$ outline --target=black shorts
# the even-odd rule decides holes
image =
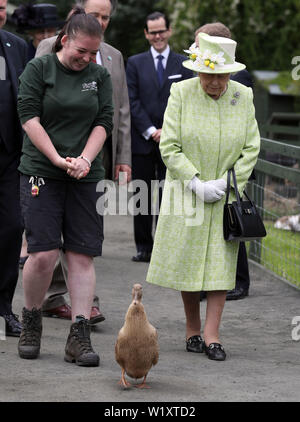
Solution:
[[[32,195],[32,183],[29,176],[21,175],[21,202],[22,214],[24,221],[29,253],[45,251],[61,248],[82,254],[93,256],[99,256],[102,254],[103,232],[103,217],[97,213],[96,206],[96,202],[102,193],[96,192],[97,182],[91,182],[61,181],[46,178],[40,179],[39,193],[36,197]]]

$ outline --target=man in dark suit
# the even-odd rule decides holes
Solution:
[[[0,0],[0,205],[0,314],[5,320],[6,335],[13,336],[20,336],[21,326],[17,316],[12,311],[12,302],[18,278],[18,267],[22,236],[20,208],[19,181],[18,167],[22,143],[22,130],[18,118],[16,104],[17,98],[18,78],[25,66],[27,58],[27,45],[23,40],[7,32],[2,29],[6,21],[6,12],[7,0]]]
[[[168,42],[172,33],[168,18],[160,12],[155,12],[147,16],[144,32],[146,38],[152,47],[146,52],[132,56],[128,60],[126,71],[131,113],[132,163],[132,180],[142,180],[147,183],[148,193],[148,209],[147,214],[143,216],[141,212],[134,216],[134,234],[137,251],[137,255],[131,259],[137,262],[150,262],[153,243],[152,228],[153,221],[152,214],[152,197],[151,180],[164,181],[166,169],[160,155],[159,146],[163,117],[169,97],[171,84],[194,76],[193,72],[183,67],[182,62],[187,58],[171,51]],[[162,188],[159,187],[159,204]]]

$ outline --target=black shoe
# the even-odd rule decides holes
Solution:
[[[186,349],[188,352],[203,353],[204,349],[204,342],[200,335],[193,335],[195,336],[191,336],[187,341],[186,339]]]
[[[207,296],[206,291],[200,291],[200,302],[205,299],[206,299]]]
[[[250,290],[239,287],[236,288],[228,291],[226,296],[226,300],[235,300],[242,299],[249,295],[249,291]]]
[[[11,313],[12,314],[2,315],[5,321],[5,334],[8,336],[19,337],[21,333],[22,328],[22,324],[20,322],[18,318],[18,315]]]
[[[22,269],[23,269],[25,263],[29,256],[24,256],[26,257],[20,257],[19,260],[19,268]]]
[[[147,252],[141,251],[143,252],[138,252],[137,255],[132,257],[132,261],[137,262],[150,262],[151,256],[151,252]]]
[[[206,346],[204,342],[204,350],[209,359],[214,360],[220,361],[224,361],[226,358],[226,354],[224,349],[222,345],[218,343],[210,343],[209,346]]]

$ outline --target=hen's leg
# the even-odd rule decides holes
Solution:
[[[120,379],[119,384],[124,386],[126,388],[131,386],[131,384],[130,383],[126,381],[125,376],[125,371],[122,367],[122,371],[121,380]]]
[[[137,388],[145,388],[150,389],[151,387],[145,383],[147,375],[147,373],[144,377],[144,378],[141,384],[138,384],[134,386]]]

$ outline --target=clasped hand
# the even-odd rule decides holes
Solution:
[[[79,180],[80,179],[84,177],[89,173],[90,169],[90,168],[86,161],[79,157],[76,158],[72,157],[66,157],[65,162],[66,160],[67,168],[67,174],[70,176],[75,178]]]
[[[221,199],[224,195],[226,191],[227,186],[226,181],[222,179],[210,180],[205,182],[201,182],[196,176],[191,181],[189,185],[190,189],[194,191],[196,195],[197,195],[205,202],[209,203],[213,203]]]

